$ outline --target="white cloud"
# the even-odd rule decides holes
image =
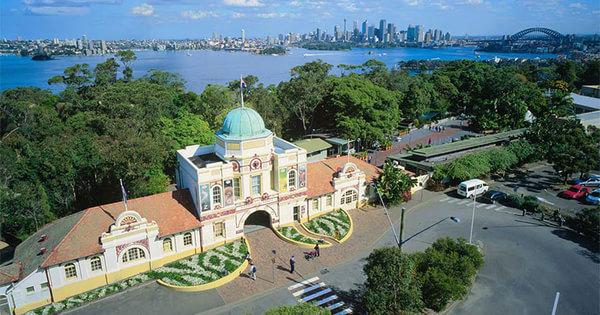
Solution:
[[[181,12],[182,17],[194,20],[197,20],[209,17],[217,17],[220,16],[216,13],[212,11],[202,11],[198,10],[194,11],[195,10],[187,10]]]
[[[118,4],[122,3],[122,0],[23,0],[23,3],[29,6],[48,7],[52,6],[61,7],[73,7],[88,6],[92,4]]]
[[[135,15],[150,16],[154,15],[154,8],[152,5],[145,3],[144,3],[140,5],[132,8],[131,11],[131,13]]]
[[[584,9],[585,7],[585,5],[579,2],[577,2],[569,4],[569,7],[575,9]]]
[[[246,14],[244,13],[237,12],[233,12],[233,18],[242,18],[246,16]]]
[[[33,14],[40,15],[81,15],[89,13],[89,8],[85,7],[80,7],[58,6],[33,6],[27,8],[27,11]]]
[[[249,7],[260,7],[265,5],[259,0],[223,0],[224,4],[230,6]]]
[[[256,14],[257,17],[267,19],[278,18],[295,17],[299,16],[297,14],[289,13],[279,13],[271,12],[269,13],[260,13]]]
[[[475,5],[479,5],[484,3],[484,1],[482,0],[465,0],[461,2],[462,4]]]

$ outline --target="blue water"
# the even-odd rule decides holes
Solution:
[[[554,54],[531,54],[475,53],[474,47],[450,47],[452,48],[434,49],[404,48],[378,49],[357,48],[350,51],[312,51],[296,48],[290,50],[289,54],[281,56],[259,55],[247,53],[203,50],[199,51],[136,51],[137,59],[133,64],[135,77],[143,76],[149,69],[158,69],[178,73],[185,79],[187,88],[198,93],[208,84],[221,84],[238,79],[240,75],[257,75],[260,81],[266,84],[276,84],[289,78],[289,71],[292,67],[319,59],[333,65],[346,64],[360,64],[370,59],[377,59],[391,67],[400,61],[417,60],[442,60],[475,59],[486,60],[496,58],[555,58]],[[63,56],[51,61],[32,61],[30,57],[23,57],[12,55],[0,55],[0,90],[23,86],[34,86],[58,91],[63,88],[59,86],[48,86],[47,81],[50,77],[60,74],[66,67],[79,63],[88,63],[91,70],[98,63],[112,56]],[[332,72],[338,74],[341,70],[335,67]]]

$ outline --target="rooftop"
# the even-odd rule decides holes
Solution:
[[[254,109],[246,107],[239,107],[230,111],[225,118],[221,129],[217,133],[217,135],[227,140],[243,140],[268,136],[273,133],[266,128],[262,117]]]
[[[326,150],[332,147],[333,146],[324,140],[319,138],[313,138],[311,139],[305,139],[299,140],[294,142],[294,144],[306,150],[308,154],[315,152]]]
[[[361,171],[365,173],[367,182],[371,182],[379,175],[380,169],[364,161],[351,156],[339,156],[341,157],[330,158],[316,162],[308,163],[307,166],[308,187],[307,195],[309,198],[331,193],[335,191],[333,184],[333,179],[336,173],[341,170],[348,161],[355,164]]]
[[[595,110],[600,110],[600,99],[598,98],[582,95],[574,93],[569,94],[572,98],[575,105],[586,107]]]
[[[188,158],[196,167],[201,168],[205,167],[208,164],[219,162],[223,162],[223,160],[215,154],[213,153],[206,153],[208,154],[203,154],[195,156],[192,156]]]

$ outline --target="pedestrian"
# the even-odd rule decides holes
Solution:
[[[252,261],[250,264],[250,275],[253,281],[254,280],[255,282],[256,278],[256,271],[257,271],[256,267]]]
[[[292,255],[289,262],[290,264],[290,273],[294,273],[295,267],[295,259],[294,255]]]
[[[545,217],[545,212],[543,209],[541,212],[541,221],[544,221]]]
[[[562,215],[559,214],[559,227],[562,227],[564,223],[564,219],[563,219]]]
[[[526,214],[526,210],[524,207],[522,210],[522,216],[525,216]]]
[[[318,243],[317,243],[314,248],[317,257],[320,257],[320,248]]]

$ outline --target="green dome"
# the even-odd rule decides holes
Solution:
[[[222,128],[216,134],[226,139],[235,140],[240,140],[268,136],[272,132],[265,128],[264,122],[261,116],[253,109],[246,107],[241,107],[231,110],[224,119]]]

